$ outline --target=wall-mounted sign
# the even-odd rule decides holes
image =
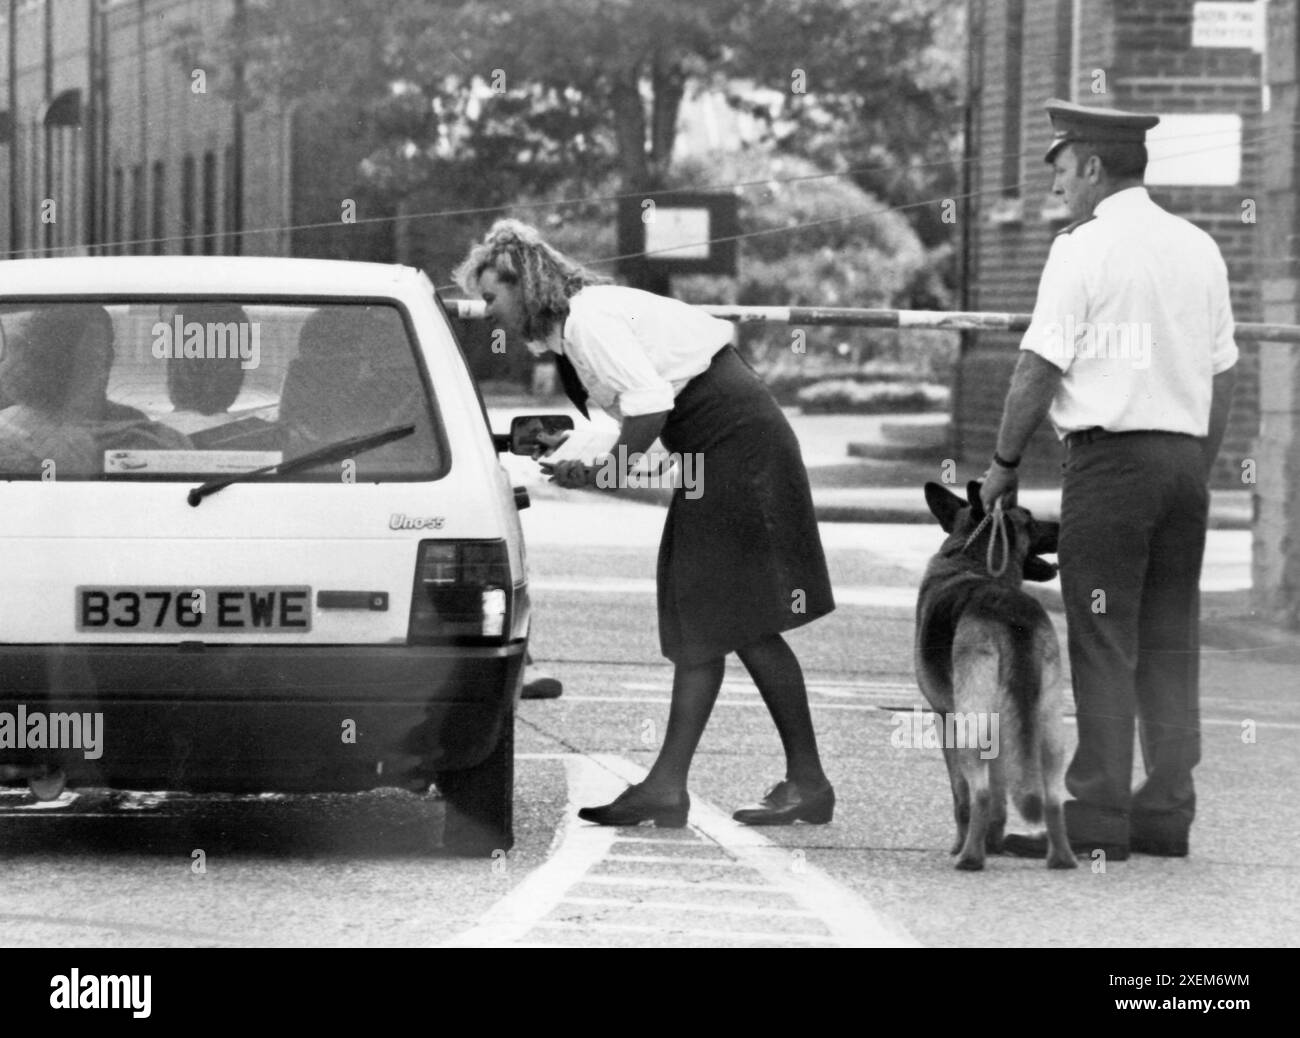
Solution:
[[[645,223],[645,248],[648,258],[655,261],[674,260],[707,259],[710,253],[711,239],[711,213],[707,207],[694,208],[661,206],[656,208]]]
[[[1210,2],[1199,0],[1193,6],[1192,47],[1250,49],[1262,54],[1264,48],[1266,15],[1264,3],[1257,0],[1240,0],[1236,2]]]
[[[632,257],[619,263],[624,272],[635,266],[661,273],[735,275],[736,269],[738,222],[738,197],[733,193],[691,192],[669,192],[621,199],[618,214],[618,250],[620,255]]]
[[[1170,186],[1233,186],[1239,183],[1241,174],[1242,120],[1237,114],[1182,114],[1161,116],[1160,124],[1145,133],[1149,161],[1145,178],[1146,184]]]

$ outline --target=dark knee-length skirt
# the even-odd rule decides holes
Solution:
[[[684,485],[674,491],[660,546],[657,575],[659,623],[662,653],[677,664],[698,664],[742,648],[766,636],[800,626],[834,610],[834,602],[805,468],[794,432],[767,388],[733,348],[725,347],[707,370],[689,383],[677,397],[660,437],[670,452],[695,455],[695,489]]]

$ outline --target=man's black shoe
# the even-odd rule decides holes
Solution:
[[[1130,849],[1133,853],[1155,856],[1176,857],[1187,857],[1189,852],[1189,842],[1187,836],[1169,838],[1131,834],[1129,843]]]
[[[1028,834],[1013,834],[1004,836],[1002,852],[1007,855],[1026,858],[1045,859],[1047,855],[1048,843],[1046,833]],[[1075,854],[1090,860],[1094,850],[1102,851],[1106,859],[1112,861],[1125,861],[1129,857],[1130,847],[1120,844],[1112,844],[1095,841],[1071,839],[1070,844]]]
[[[559,680],[551,677],[539,677],[524,684],[521,693],[521,699],[549,699],[558,697],[562,694],[563,686]]]
[[[1130,848],[1133,852],[1156,856],[1177,857],[1187,857],[1189,850],[1189,836],[1190,820],[1181,814],[1173,812],[1156,812],[1133,810],[1130,819]]]

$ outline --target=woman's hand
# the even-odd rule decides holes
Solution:
[[[550,481],[562,487],[573,489],[596,485],[596,477],[597,467],[584,464],[581,460],[570,460],[553,463],[542,462],[540,466],[542,473],[550,477]]]
[[[569,438],[570,433],[566,430],[554,433],[548,433],[543,430],[539,430],[534,437],[537,443],[533,450],[532,456],[533,460],[539,460],[551,454]]]

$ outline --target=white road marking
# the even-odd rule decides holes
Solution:
[[[684,863],[694,865],[707,865],[713,867],[744,867],[733,859],[716,857],[708,858],[695,856],[689,857],[677,857],[669,855],[627,855],[619,854],[611,856],[608,860],[614,862],[634,862],[639,863],[680,865]]]
[[[909,691],[919,701],[914,704],[897,704],[897,709],[886,702],[810,702],[816,710],[856,710],[863,713],[892,713],[905,712],[916,706],[929,711],[917,688]],[[666,706],[671,702],[666,688],[663,696],[585,696],[580,693],[564,693],[564,702],[635,702],[639,704],[653,706]],[[1227,728],[1241,728],[1244,718],[1206,717],[1203,713],[1200,724]],[[1300,722],[1290,721],[1263,721],[1257,718],[1251,718],[1257,728],[1277,728],[1284,731],[1300,731]],[[723,699],[719,698],[715,706],[747,706],[752,709],[765,709],[762,699]],[[1067,726],[1076,723],[1074,714],[1065,714]],[[808,691],[815,692],[819,690],[811,683]],[[866,700],[867,696],[855,696],[854,699]]]
[[[712,859],[658,855],[619,856],[611,853],[617,842],[655,843],[676,848],[702,846],[689,837],[652,840],[647,837],[618,837],[619,829],[589,825],[577,819],[576,804],[605,802],[647,774],[642,767],[616,755],[520,754],[521,759],[563,760],[570,785],[566,819],[550,858],[484,915],[476,926],[446,942],[445,946],[471,947],[514,945],[527,942],[535,930],[666,935],[712,941],[743,941],[785,944],[830,944],[846,947],[915,946],[917,942],[901,928],[885,922],[859,895],[836,882],[800,856],[772,843],[758,830],[740,825],[698,796],[692,801],[691,828],[730,857],[723,860],[729,867],[751,870],[760,880],[752,883],[709,881],[696,883],[676,876],[652,874],[611,875],[595,872],[596,867],[631,859],[645,865],[722,864]],[[569,895],[573,888],[590,886],[626,889],[677,889],[702,894],[725,891],[782,898],[798,906],[802,918],[827,928],[826,935],[796,934],[779,931],[665,927],[607,921],[583,923],[547,918],[564,904],[590,905],[592,900]],[[681,905],[684,922],[698,906],[689,902],[639,901],[632,898],[596,898],[597,905]],[[722,915],[727,908],[715,900],[702,903]],[[754,907],[741,915],[763,916],[765,909]],[[789,909],[771,913],[788,919]]]
[[[737,905],[722,905],[683,901],[638,900],[608,897],[570,896],[564,900],[570,904],[585,904],[595,907],[605,906],[632,909],[645,909],[727,914],[736,915],[773,916],[815,919],[815,913],[799,909],[759,908]]]
[[[667,696],[658,697],[642,696],[586,696],[578,694],[571,694],[566,690],[562,700],[567,703],[583,702],[598,703],[630,703],[667,705],[670,701]],[[817,709],[874,711],[880,708],[876,705],[864,703],[823,703],[817,702],[813,704]],[[763,709],[764,705],[761,699],[724,699],[720,698],[716,701],[715,706],[736,706]]]
[[[657,887],[702,890],[779,893],[764,883],[746,883],[723,881],[695,881],[647,874],[643,876],[610,876],[600,875],[584,877],[581,882],[585,885],[590,884],[629,887]]]
[[[636,578],[571,578],[547,577],[530,580],[530,593],[544,592],[627,595],[653,595],[657,592],[654,579]],[[914,610],[917,602],[917,588],[879,585],[837,587],[833,591],[836,604]]]
[[[616,924],[592,922],[544,921],[538,925],[546,929],[570,930],[580,932],[620,932],[703,938],[714,940],[730,940],[767,941],[786,944],[790,943],[827,945],[835,946],[835,941],[830,936],[781,932],[755,931],[734,931],[722,929],[667,929],[663,927],[637,924]]]
[[[80,798],[80,794],[64,790],[57,798],[47,801],[37,801],[33,803],[20,805],[12,809],[14,810],[43,811],[58,811],[68,808]],[[21,794],[25,796],[27,792],[19,790]]]
[[[520,941],[559,904],[568,890],[582,880],[588,871],[607,857],[617,834],[616,828],[590,825],[577,817],[575,804],[606,802],[618,794],[624,784],[588,759],[577,755],[528,755],[532,759],[559,759],[564,762],[568,780],[569,800],[562,829],[558,833],[549,859],[485,913],[474,928],[444,942],[443,947],[508,947]]]
[[[859,681],[838,681],[816,680],[807,682],[807,689],[811,692],[837,697],[873,695],[893,696],[920,693],[916,684],[907,684]],[[651,692],[671,691],[671,683],[663,681],[618,681],[619,687],[632,691]],[[725,680],[721,688],[721,694],[758,695],[758,689],[750,682],[741,679]]]
[[[796,858],[787,848],[771,843],[757,828],[740,825],[706,801],[700,801],[692,810],[697,828],[724,848],[752,866],[774,886],[790,892],[799,904],[813,911],[829,929],[836,945],[843,947],[918,947],[919,943],[901,926],[878,915],[865,899],[835,881],[802,857]]]

